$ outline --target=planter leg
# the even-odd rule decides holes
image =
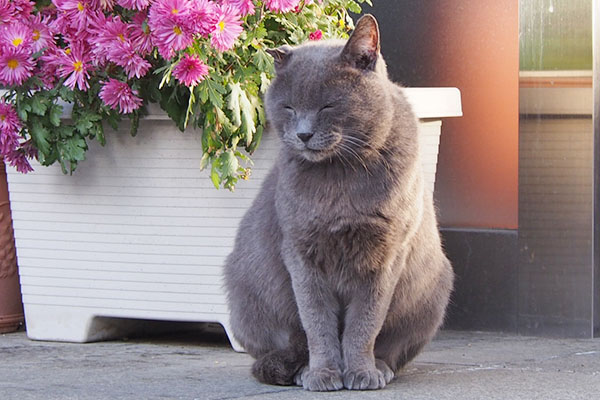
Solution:
[[[81,343],[113,339],[129,334],[134,328],[132,324],[119,319],[99,317],[87,310],[61,306],[25,304],[25,311],[26,326],[28,338],[34,340],[76,342]]]
[[[228,338],[234,351],[239,352],[245,352],[245,350],[241,344],[235,339],[229,322],[228,320],[226,321],[220,321],[220,323],[224,328]]]

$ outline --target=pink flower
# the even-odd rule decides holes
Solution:
[[[211,45],[220,51],[227,51],[233,47],[235,41],[243,31],[242,24],[237,9],[228,5],[223,5],[218,8],[218,21],[215,25],[215,28],[211,36]]]
[[[20,85],[31,76],[34,66],[34,62],[29,51],[25,48],[12,46],[0,49],[0,84],[7,85]]]
[[[255,13],[255,6],[253,2],[253,0],[227,0],[226,2],[234,7],[238,9],[239,13],[243,16],[244,15],[254,15]]]
[[[41,15],[31,15],[30,26],[32,33],[33,52],[36,52],[55,44],[53,36],[48,27],[48,19],[46,18],[42,21]]]
[[[94,23],[95,20],[99,18],[101,14],[98,10],[98,4],[94,4],[93,0],[52,0],[58,11],[57,18],[54,22],[55,28],[63,34],[68,36],[70,40],[75,39],[81,40],[88,35],[87,29],[89,25]]]
[[[29,16],[32,12],[35,5],[35,3],[31,1],[27,0],[12,0],[13,6],[15,10],[17,15],[15,16],[19,17],[24,18]]]
[[[177,64],[174,69],[173,72],[174,77],[188,87],[194,86],[198,83],[205,79],[205,78],[208,73],[208,66],[196,56],[192,56],[187,53]]]
[[[0,154],[4,155],[11,151],[19,145],[19,139],[20,137],[19,132],[21,128],[21,122],[13,106],[3,101],[0,101]]]
[[[89,80],[89,75],[88,71],[92,69],[90,64],[91,58],[88,50],[82,42],[74,42],[67,50],[63,52],[63,56],[61,60],[61,66],[59,69],[59,73],[62,78],[68,76],[64,83],[67,86],[73,90],[76,85],[79,90],[86,91],[89,87],[88,78]]]
[[[18,172],[23,173],[27,173],[33,171],[33,169],[30,164],[26,153],[23,149],[16,148],[4,154],[5,161],[7,161],[10,166],[15,167]]]
[[[218,21],[216,4],[208,0],[194,0],[186,22],[194,32],[206,37],[215,30],[215,25]]]
[[[62,60],[64,56],[64,52],[56,44],[52,43],[40,58],[40,67],[39,71],[36,75],[40,76],[41,79],[46,88],[51,88],[56,80],[59,74],[58,72],[62,66]]]
[[[112,50],[108,54],[108,60],[124,68],[125,71],[130,79],[134,77],[139,78],[144,77],[152,65],[137,53],[131,43],[126,41],[121,42],[115,42]]]
[[[283,13],[291,11],[295,9],[301,1],[299,0],[265,0],[265,4],[267,8],[274,12],[283,12]]]
[[[114,4],[115,4],[115,0],[92,0],[92,4],[95,9],[100,8],[100,9],[109,11],[113,10]]]
[[[141,10],[139,11],[146,9],[150,3],[150,0],[117,0],[117,3],[123,7],[128,9],[137,10]]]
[[[323,34],[321,30],[318,29],[313,32],[309,34],[309,39],[312,40],[316,41],[321,39]]]
[[[15,17],[16,11],[13,2],[9,0],[0,0],[0,24],[7,24],[12,21]]]
[[[111,18],[107,18],[102,15],[95,23],[94,27],[92,28],[93,34],[89,39],[89,43],[93,46],[92,51],[94,55],[94,60],[96,64],[101,65],[106,62],[109,57],[109,53],[115,51],[116,45],[126,41],[128,36],[128,25],[122,21],[119,16],[114,16]]]
[[[122,114],[127,114],[139,108],[142,104],[142,99],[137,96],[137,91],[132,90],[127,83],[119,81],[109,77],[109,81],[104,83],[99,95],[103,102],[112,109],[118,109]]]
[[[0,30],[0,46],[5,47],[24,48],[29,49],[32,45],[32,32],[30,28],[25,25],[21,23],[14,23],[7,26]]]
[[[149,18],[149,24],[153,34],[153,41],[162,57],[168,59],[174,56],[174,51],[185,49],[193,43],[193,32],[191,28],[189,19],[191,7],[189,0],[158,0],[150,7]]]
[[[12,105],[8,104],[3,101],[0,101],[0,155],[4,157],[5,161],[10,165],[16,167],[19,172],[28,172],[32,170],[23,152],[18,150],[20,137],[19,132],[21,128],[21,123]]]
[[[153,48],[151,32],[148,24],[147,13],[144,11],[134,15],[131,24],[128,25],[131,41],[134,48],[143,56],[150,53]]]

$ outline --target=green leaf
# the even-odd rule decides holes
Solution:
[[[229,87],[231,91],[229,98],[228,107],[232,112],[234,126],[242,128],[242,132],[246,139],[246,145],[248,146],[252,141],[253,134],[256,132],[256,128],[254,120],[256,115],[255,108],[245,92],[239,83],[230,83]]]
[[[43,98],[39,95],[34,95],[31,100],[31,111],[36,114],[42,116],[46,113],[47,107],[47,105],[43,102]]]
[[[87,133],[93,126],[97,122],[102,120],[102,116],[92,112],[88,111],[78,111],[73,113],[73,118],[75,125],[76,129],[83,135],[89,134]]]
[[[30,127],[29,132],[33,140],[36,147],[42,152],[47,154],[50,150],[50,142],[49,144],[50,133],[43,125],[40,121],[36,119],[31,123]]]
[[[75,100],[75,96],[73,90],[69,89],[69,87],[67,86],[62,86],[59,90],[59,95],[64,101],[68,102],[72,102]]]
[[[203,153],[203,155],[200,161],[200,169],[203,170],[208,166],[210,159],[210,155],[207,153]]]
[[[131,121],[130,134],[134,138],[137,134],[140,120],[139,113],[135,112],[130,116]]]
[[[23,122],[27,122],[28,120],[28,114],[27,110],[23,107],[18,107],[17,109],[17,113],[19,117]]]
[[[270,85],[271,80],[268,78],[266,73],[265,72],[261,72],[260,77],[260,92],[264,94],[267,90],[269,85]]]
[[[221,179],[219,175],[218,170],[217,160],[214,160],[212,164],[211,173],[211,178],[212,182],[215,187],[215,188],[219,189],[221,183]]]
[[[201,91],[206,91],[208,101],[218,108],[223,108],[223,95],[227,93],[227,89],[220,83],[216,81],[211,77],[209,77],[202,82],[200,87]]]
[[[239,127],[242,123],[241,118],[241,113],[240,98],[244,93],[239,83],[235,82],[229,84],[230,94],[228,100],[227,107],[232,113],[233,119],[232,121],[235,127]]]
[[[272,57],[267,54],[263,49],[258,49],[253,55],[253,63],[260,71],[264,71],[269,72],[273,71],[273,62]]]
[[[239,166],[239,162],[233,151],[231,149],[222,153],[219,158],[220,162],[220,169],[223,177],[227,177],[234,176],[237,171]]]
[[[185,114],[186,108],[180,104],[177,98],[175,90],[172,88],[164,88],[163,96],[160,102],[161,107],[175,123],[182,133],[185,129],[184,125],[185,119]],[[188,99],[186,97],[185,102],[187,103]]]
[[[57,104],[53,104],[50,109],[49,118],[50,123],[54,126],[57,127],[59,126],[61,122],[60,118],[61,118],[63,112],[63,108],[62,106]]]
[[[57,146],[63,160],[74,161],[81,161],[85,159],[85,153],[87,149],[87,145],[85,139],[79,136],[74,136],[65,141],[57,143]]]
[[[259,145],[262,138],[263,133],[264,129],[262,125],[258,125],[260,126],[257,126],[256,132],[250,145],[246,147],[246,149],[249,153],[253,153]]]
[[[356,14],[360,14],[362,10],[359,4],[354,1],[348,1],[347,5],[347,9],[351,12]]]

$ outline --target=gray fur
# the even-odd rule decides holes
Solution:
[[[325,41],[274,50],[277,75],[268,91],[265,102],[270,129],[278,134],[283,144],[276,164],[266,179],[259,194],[241,223],[233,251],[226,262],[225,277],[234,336],[256,360],[252,373],[261,381],[274,384],[302,384],[307,390],[380,389],[393,378],[394,372],[410,361],[433,336],[442,322],[453,281],[452,269],[442,250],[431,193],[425,188],[419,157],[416,119],[400,88],[388,79],[384,61],[380,56],[377,24],[372,16],[362,17],[349,41]]]

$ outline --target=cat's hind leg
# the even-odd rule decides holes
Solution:
[[[249,354],[256,359],[251,372],[259,382],[277,385],[293,385],[295,376],[308,362],[308,351],[305,334],[302,329],[289,278],[283,266],[270,265],[269,284],[265,285],[265,279],[257,274],[253,264],[241,266],[230,265],[228,271],[231,275],[236,274],[235,285],[229,285],[230,323],[234,336]]]
[[[448,300],[449,291],[446,287],[446,283],[442,281],[433,292],[429,298],[423,298],[420,306],[405,314],[388,315],[388,319],[384,325],[376,340],[375,349],[375,357],[385,362],[392,371],[396,372],[417,356],[426,344],[430,342],[442,323],[446,305]],[[398,304],[401,300],[395,299],[389,309],[402,309]]]
[[[277,385],[289,385],[298,384],[297,380],[305,366],[308,365],[308,351],[304,334],[297,333],[290,338],[290,344],[287,348],[274,349],[257,357],[252,367],[252,373],[259,382]]]

